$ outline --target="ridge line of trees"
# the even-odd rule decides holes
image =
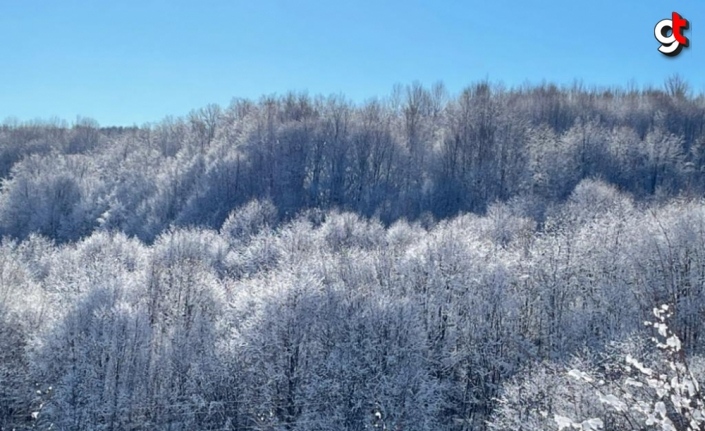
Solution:
[[[452,97],[440,83],[428,89],[417,83],[396,87],[389,97],[355,105],[341,96],[313,97],[301,93],[262,97],[259,101],[236,99],[226,108],[211,104],[180,118],[168,117],[161,122],[140,127],[100,127],[95,121],[81,117],[71,126],[59,121],[24,123],[7,121],[0,128],[0,234],[20,239],[36,232],[59,241],[75,241],[97,230],[118,230],[150,242],[170,226],[220,227],[231,210],[253,199],[270,199],[284,221],[307,209],[352,211],[366,217],[378,217],[386,226],[398,219],[444,218],[467,212],[484,213],[493,202],[522,201],[529,216],[542,223],[546,209],[565,200],[581,179],[598,178],[642,200],[663,199],[680,195],[699,196],[705,191],[705,96],[693,95],[684,79],[674,75],[661,89],[645,88],[588,89],[579,84],[562,88],[547,84],[509,89],[484,81],[472,85]]]

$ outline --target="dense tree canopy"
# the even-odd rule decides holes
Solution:
[[[81,118],[72,126],[57,121],[27,123],[7,122],[0,130],[0,176],[3,180],[0,198],[0,233],[20,240],[35,232],[62,242],[77,240],[97,230],[121,231],[149,242],[171,226],[200,226],[217,229],[233,209],[253,199],[269,200],[276,206],[279,220],[289,220],[305,209],[352,211],[366,217],[378,217],[386,226],[398,219],[417,220],[425,214],[443,218],[467,212],[484,213],[496,201],[522,200],[528,215],[541,223],[547,208],[564,201],[582,179],[598,178],[641,200],[700,195],[705,189],[705,98],[688,94],[686,83],[671,79],[662,90],[560,88],[548,84],[509,89],[482,81],[451,97],[440,83],[429,90],[417,84],[396,88],[390,97],[355,105],[342,97],[310,97],[304,94],[264,97],[257,102],[235,98],[227,109],[212,104],[181,118],[166,118],[161,123],[129,128],[100,127],[92,120]]]
[[[141,127],[108,129],[83,118],[71,127],[60,123],[7,124],[0,129],[0,379],[0,429],[117,430],[142,429],[195,430],[389,430],[552,429],[554,413],[601,415],[605,428],[626,429],[624,419],[607,413],[584,387],[565,379],[564,365],[598,375],[625,354],[647,361],[654,356],[644,344],[655,330],[642,324],[661,303],[672,307],[671,329],[677,334],[697,376],[704,375],[705,331],[705,202],[698,198],[705,189],[705,100],[671,84],[662,91],[562,89],[549,85],[508,90],[483,81],[452,97],[441,86],[397,88],[390,98],[356,105],[340,97],[316,98],[293,94],[254,101],[236,99],[227,109],[212,104],[187,116]]]

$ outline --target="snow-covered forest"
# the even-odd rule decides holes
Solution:
[[[427,89],[418,84],[396,87],[390,96],[356,104],[341,96],[317,97],[300,94],[264,97],[257,101],[236,99],[228,106],[209,105],[184,116],[138,127],[105,127],[88,118],[30,122],[6,121],[0,129],[0,430],[390,430],[539,430],[564,428],[630,430],[699,428],[678,421],[680,400],[671,396],[681,378],[666,388],[628,376],[631,371],[686,372],[705,382],[705,238],[705,96],[692,94],[684,80],[674,76],[661,88],[592,89],[578,85],[562,88],[547,84],[509,89],[482,81],[453,96],[440,84]],[[661,349],[651,339],[671,336]],[[668,319],[653,310],[667,305]],[[698,390],[691,390],[692,403],[701,398]]]

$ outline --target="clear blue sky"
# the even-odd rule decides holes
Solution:
[[[395,83],[407,84],[417,80],[427,85],[442,79],[452,93],[458,92],[466,85],[484,78],[510,86],[545,81],[568,84],[577,78],[587,85],[661,84],[666,77],[678,72],[699,92],[705,89],[705,31],[705,3],[701,0],[573,0],[485,0],[405,0],[324,0],[179,1],[153,0],[77,1],[1,0],[0,7],[0,120],[10,116],[23,120],[58,117],[72,122],[79,115],[95,118],[102,125],[138,125],[159,120],[168,115],[181,115],[212,102],[226,106],[233,97],[257,98],[261,95],[306,90],[310,95],[341,93],[356,101],[389,94]],[[667,17],[675,10],[691,21],[691,47],[672,60],[660,54],[652,32],[657,21]]]

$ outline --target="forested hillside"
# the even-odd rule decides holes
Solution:
[[[621,358],[659,365],[665,357],[649,340],[655,333],[672,334],[658,325],[646,326],[662,303],[672,312],[667,323],[684,348],[670,360],[685,364],[696,378],[705,375],[705,201],[705,97],[691,95],[685,83],[675,77],[662,90],[559,88],[548,84],[507,90],[483,81],[452,97],[440,84],[428,90],[416,84],[398,88],[387,98],[356,105],[339,96],[326,98],[292,94],[253,101],[235,99],[227,109],[213,105],[155,124],[129,128],[101,127],[90,119],[25,123],[6,121],[0,132],[0,421],[0,429],[112,430],[530,430],[559,429],[564,414],[577,421],[598,416],[604,429],[652,429],[609,407],[621,404],[571,380],[570,374],[589,382],[599,377],[619,389]]]
[[[643,89],[586,90],[577,85],[566,90],[548,85],[507,90],[482,81],[451,98],[440,84],[428,90],[417,84],[396,88],[390,97],[355,105],[340,96],[326,98],[292,94],[279,97],[264,97],[258,102],[236,99],[225,109],[213,104],[182,118],[168,118],[158,124],[131,128],[101,127],[90,119],[79,119],[70,127],[60,121],[5,124],[0,131],[0,177],[4,179],[0,204],[0,233],[20,240],[35,232],[60,242],[77,240],[97,231],[120,231],[150,243],[169,226],[199,226],[218,229],[232,209],[254,198],[271,199],[284,221],[306,208],[337,209],[379,219],[386,225],[398,219],[416,220],[425,215],[440,219],[467,212],[482,213],[495,201],[514,202],[514,206],[540,222],[551,205],[562,202],[583,178],[599,178],[640,200],[684,194],[695,197],[705,189],[705,98],[689,96],[687,84],[674,76],[663,90]]]

